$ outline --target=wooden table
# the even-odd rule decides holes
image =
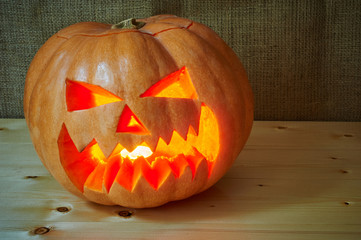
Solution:
[[[24,120],[0,119],[0,239],[7,239],[183,239],[243,239],[287,240],[304,239],[356,239],[361,240],[361,123],[301,122],[255,122],[251,136],[245,148],[228,174],[209,190],[186,200],[170,203],[158,208],[148,209],[129,209],[118,206],[103,206],[83,201],[64,190],[49,174],[39,160],[30,141],[27,128]]]

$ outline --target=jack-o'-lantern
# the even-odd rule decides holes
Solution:
[[[113,25],[90,22],[74,24],[58,32],[45,43],[33,59],[27,74],[24,101],[24,110],[31,137],[38,155],[47,169],[69,191],[94,202],[109,205],[117,204],[129,207],[150,207],[162,205],[167,202],[186,198],[209,188],[224,175],[240,152],[249,136],[253,119],[253,97],[244,69],[234,52],[208,27],[190,20],[168,15],[162,15],[144,19],[132,20]]]

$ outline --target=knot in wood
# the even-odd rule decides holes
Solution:
[[[66,207],[59,207],[55,209],[59,212],[66,212],[70,211],[70,209]]]
[[[34,234],[39,235],[43,235],[49,232],[50,230],[50,228],[46,227],[38,227],[40,228],[36,228],[33,232]]]
[[[131,217],[133,214],[133,212],[128,210],[121,210],[123,211],[119,211],[118,214],[120,216],[126,218]]]
[[[28,179],[31,179],[38,178],[38,176],[34,176],[36,175],[32,176],[27,176],[24,178]]]

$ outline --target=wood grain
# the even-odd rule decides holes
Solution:
[[[150,209],[127,209],[120,206],[102,206],[87,202],[72,195],[66,191],[51,177],[38,158],[31,143],[25,122],[26,120],[0,119],[0,239],[188,239],[328,239],[361,239],[361,123],[311,122],[256,122],[247,145],[225,177],[209,190],[185,200],[167,204],[161,207]]]

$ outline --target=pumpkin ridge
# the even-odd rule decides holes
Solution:
[[[188,29],[193,25],[193,21],[191,21],[189,25],[185,27],[177,27],[165,29],[158,32],[152,34],[152,36],[155,36],[159,34],[170,30],[177,29]]]
[[[67,39],[68,40],[70,38],[63,36],[57,34],[56,37],[59,38]]]
[[[27,105],[29,105],[25,108],[24,106],[24,109],[27,109],[27,113],[24,114],[26,119],[27,119],[29,125],[29,121],[30,117],[27,115],[30,115],[31,107],[31,101],[33,98],[32,94],[33,96],[34,89],[36,89],[40,79],[41,79],[45,71],[45,69],[47,69],[49,65],[53,60],[54,57],[58,51],[67,41],[63,41],[65,42],[60,43],[48,59],[43,67],[44,70],[40,72],[36,79],[32,79],[33,82],[35,82],[30,90],[28,86],[27,87],[28,77],[29,72],[26,77],[25,87],[24,87],[27,91],[31,90],[30,91],[27,95],[29,96],[28,99],[24,97],[24,102],[25,104],[27,100]],[[37,58],[37,55],[36,55],[33,60],[33,62],[36,56]]]

